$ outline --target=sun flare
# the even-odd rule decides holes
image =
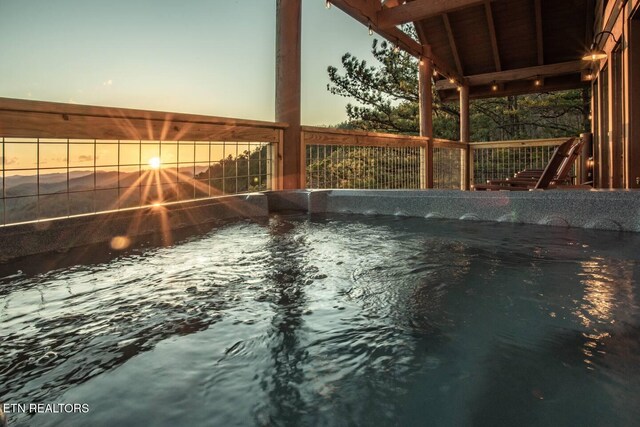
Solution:
[[[160,157],[153,157],[149,159],[148,163],[151,168],[155,170],[159,169],[161,166],[161,161]]]

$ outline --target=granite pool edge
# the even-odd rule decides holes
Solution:
[[[300,210],[312,213],[338,213],[376,215],[387,215],[516,223],[616,231],[640,232],[640,191],[558,190],[518,192],[499,191],[487,192],[464,192],[456,190],[294,190],[267,193],[271,211],[284,210]]]
[[[263,193],[250,193],[160,205],[48,220],[37,221],[0,227],[0,261],[6,262],[15,258],[49,252],[60,251],[91,244],[109,242],[116,237],[123,237],[133,242],[137,239],[151,234],[164,233],[179,229],[235,219],[267,217],[269,214],[268,199]]]
[[[96,243],[109,242],[115,237],[122,236],[132,239],[156,233],[235,219],[267,217],[271,212],[300,211],[312,214],[330,213],[399,216],[516,223],[616,231],[640,232],[640,191],[577,191],[483,192],[464,192],[453,190],[287,190],[225,196],[67,218],[54,219],[0,227],[0,262],[24,256],[67,249]]]

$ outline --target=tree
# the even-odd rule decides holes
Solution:
[[[342,57],[342,73],[334,66],[328,66],[329,83],[326,88],[333,94],[350,98],[355,101],[346,106],[349,127],[371,131],[410,134],[419,134],[417,60],[404,52],[396,52],[388,42],[374,39],[372,46],[372,53],[378,64],[372,66],[348,53]],[[470,106],[471,140],[476,141],[541,138],[576,135],[589,129],[589,92],[585,89],[478,100],[472,101]],[[434,137],[455,140],[459,139],[459,105],[442,102],[434,91]]]

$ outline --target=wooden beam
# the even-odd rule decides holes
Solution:
[[[424,179],[421,188],[433,188],[433,120],[432,116],[433,110],[432,87],[432,70],[431,63],[427,58],[419,63],[419,108],[420,130],[420,136],[430,138],[424,154]]]
[[[460,87],[460,142],[467,144],[470,142],[470,117],[469,88],[466,84]],[[470,186],[468,170],[469,158],[469,149],[461,151],[461,190],[469,190]]]
[[[485,0],[485,11],[489,32],[491,42],[494,61],[495,67],[497,72],[502,71],[499,50],[497,42],[497,38],[495,29],[495,25],[490,0]]]
[[[464,73],[458,52],[455,40],[448,16],[445,12],[442,17],[444,23],[448,38],[449,43],[456,66],[457,70],[460,75],[464,75]]]
[[[534,0],[535,17],[537,48],[537,61],[538,65],[544,65],[544,53],[543,40],[542,19],[542,15],[541,0]]]
[[[594,32],[595,10],[596,12],[595,0],[586,0],[586,4],[585,29],[585,47],[589,47],[593,41]]]
[[[580,81],[580,74],[571,74],[557,77],[549,77],[545,83],[545,86],[535,86],[529,81],[516,81],[505,84],[499,91],[492,91],[490,85],[478,86],[470,87],[470,99],[478,99],[502,97],[514,95],[520,95],[533,93],[548,92],[581,88],[589,85]],[[458,95],[457,89],[439,90],[440,99],[444,102],[458,102]]]
[[[382,28],[389,28],[408,23],[422,20],[434,16],[483,3],[483,0],[416,0],[396,7],[381,10],[377,12],[377,23]]]
[[[377,11],[383,8],[379,2],[378,7],[370,1],[366,0],[332,0],[332,4],[344,12],[364,25],[367,25],[371,24],[377,27]]]
[[[629,21],[629,79],[628,83],[629,103],[629,117],[628,126],[629,136],[627,139],[627,156],[626,163],[629,188],[640,188],[640,11],[636,11]],[[594,116],[592,120],[597,120]]]
[[[488,85],[495,81],[506,82],[510,81],[532,79],[537,76],[542,77],[578,73],[585,67],[582,60],[568,62],[544,65],[517,69],[498,72],[475,75],[465,77],[465,81],[469,86]],[[441,80],[436,83],[436,90],[456,89],[456,83],[452,84],[445,80]]]
[[[300,188],[301,178],[300,159],[301,87],[301,0],[277,0],[276,7],[276,103],[275,110],[277,120],[288,123],[289,127],[284,131],[282,144],[283,148],[282,171],[282,181],[283,189],[293,189]]]
[[[462,80],[462,76],[456,71],[451,69],[446,62],[431,52],[430,47],[422,45],[397,28],[393,27],[384,29],[378,26],[377,12],[382,9],[381,4],[376,0],[371,1],[363,0],[331,0],[335,6],[366,26],[371,25],[373,30],[390,42],[396,44],[402,49],[411,55],[419,58],[426,55],[436,66],[442,74],[460,81]]]
[[[460,141],[466,143],[470,142],[470,130],[469,123],[470,125],[469,98],[469,87],[465,85],[461,85],[459,93],[460,109]]]

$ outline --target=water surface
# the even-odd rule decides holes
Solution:
[[[572,425],[633,426],[640,417],[640,335],[638,235],[512,225],[386,217],[311,216],[297,214],[273,216],[267,221],[228,224],[197,235],[179,235],[172,246],[141,246],[124,253],[110,253],[103,247],[91,247],[88,258],[80,252],[36,257],[0,266],[0,361],[0,399],[6,403],[48,402],[89,403],[90,413],[71,415],[10,415],[10,425],[66,426],[205,425],[362,425],[523,426]]]

